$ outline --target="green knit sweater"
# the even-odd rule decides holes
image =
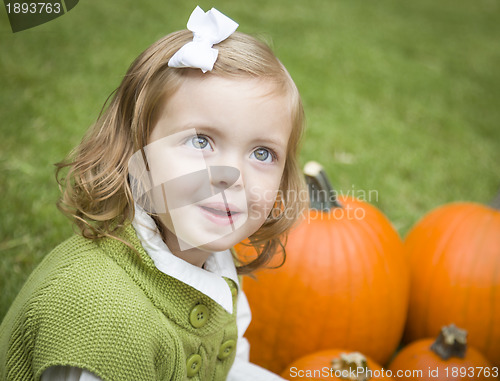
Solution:
[[[160,272],[142,248],[133,228],[129,226],[122,233],[122,238],[134,246],[138,254],[118,240],[107,238],[94,241],[76,235],[60,245],[50,253],[30,276],[0,326],[0,380],[38,380],[45,369],[56,364],[87,369],[105,381],[200,380],[224,380],[234,360],[237,336],[236,319],[236,292],[233,292],[233,315],[229,314],[219,305],[202,293],[179,281]],[[226,279],[232,289],[237,288],[231,280]]]

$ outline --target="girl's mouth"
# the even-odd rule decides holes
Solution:
[[[228,217],[232,215],[231,211],[228,210],[226,211],[221,210],[208,207],[204,207],[202,206],[203,209],[207,211],[216,215],[223,216],[228,216]]]
[[[218,225],[225,226],[234,224],[235,219],[237,219],[241,213],[236,207],[223,203],[212,203],[198,206],[206,218]],[[233,225],[233,231],[234,227]]]

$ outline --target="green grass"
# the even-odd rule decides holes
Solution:
[[[308,126],[300,161],[317,160],[324,165],[339,191],[377,191],[378,199],[373,201],[391,220],[403,237],[418,219],[437,205],[458,200],[487,202],[494,197],[500,185],[500,72],[499,25],[500,5],[496,0],[423,0],[408,2],[392,0],[279,0],[199,2],[172,0],[163,2],[122,0],[118,1],[82,1],[68,14],[41,26],[15,34],[11,33],[4,7],[0,7],[0,192],[2,199],[0,218],[0,320],[31,271],[48,251],[72,232],[71,224],[55,209],[58,191],[54,178],[54,163],[62,159],[81,138],[87,128],[96,118],[108,94],[116,88],[131,61],[150,44],[165,34],[184,27],[189,14],[198,2],[206,10],[213,5],[239,22],[241,31],[261,36],[271,44],[294,78],[303,96]]]

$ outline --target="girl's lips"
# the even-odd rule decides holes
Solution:
[[[238,208],[233,205],[229,204],[219,203],[210,203],[208,204],[198,205],[203,214],[211,221],[219,225],[223,226],[232,225],[236,219],[240,216],[241,212]]]

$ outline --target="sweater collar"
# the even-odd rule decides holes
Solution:
[[[232,255],[230,250],[212,253],[208,258],[203,269],[193,265],[173,255],[162,239],[155,222],[141,207],[135,204],[135,215],[132,224],[143,247],[154,263],[155,267],[163,273],[177,279],[203,293],[221,306],[228,312],[232,314],[233,310],[233,305],[232,294],[229,286],[223,277],[231,279],[239,287],[238,278]]]

